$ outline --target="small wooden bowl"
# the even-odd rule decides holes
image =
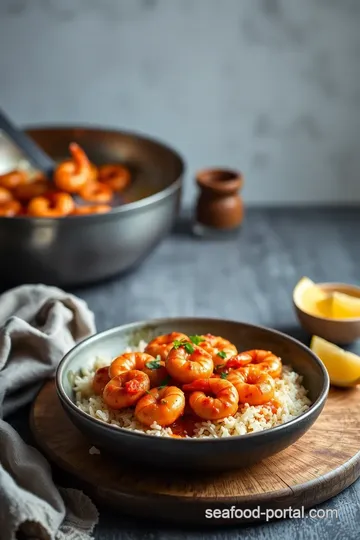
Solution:
[[[351,343],[360,337],[360,317],[345,319],[333,319],[317,316],[306,312],[301,306],[299,295],[294,292],[293,298],[293,302],[298,319],[303,328],[312,335],[316,335],[336,344],[347,344]],[[360,287],[355,286],[342,283],[321,283],[316,285],[326,292],[339,292],[360,298]]]

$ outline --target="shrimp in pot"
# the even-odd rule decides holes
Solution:
[[[125,167],[121,165],[117,164],[107,164],[99,167],[99,181],[103,182],[109,186],[113,191],[119,192],[124,190],[129,184],[131,179],[129,170]]]
[[[168,334],[159,336],[149,342],[144,351],[154,357],[160,356],[163,361],[165,361],[170,351],[173,347],[174,342],[187,341],[190,339],[184,333],[173,332]]]
[[[10,190],[7,189],[0,186],[0,205],[12,201],[14,198]]]
[[[55,193],[46,197],[42,196],[31,199],[28,206],[28,214],[35,217],[47,217],[51,218],[67,216],[74,210],[75,204],[71,196],[67,193]]]
[[[150,426],[155,422],[163,427],[171,425],[173,423],[183,414],[185,405],[185,396],[181,389],[175,386],[155,387],[138,401],[135,408],[135,417],[144,425]]]
[[[113,196],[113,192],[111,188],[107,185],[103,183],[97,181],[95,182],[89,182],[84,185],[79,191],[80,197],[86,201],[90,202],[99,203],[105,203],[110,202]]]
[[[0,204],[0,216],[3,217],[12,217],[16,215],[20,215],[22,211],[22,207],[20,203],[15,200],[13,200]]]
[[[24,202],[28,202],[33,198],[45,195],[51,191],[51,184],[46,180],[36,180],[38,181],[33,181],[26,184],[22,184],[18,186],[14,189],[14,194],[17,199]]]
[[[102,395],[104,389],[106,385],[110,380],[109,371],[109,367],[111,366],[104,366],[106,367],[99,368],[96,372],[92,383],[92,387],[96,395]]]
[[[214,336],[211,334],[205,334],[203,337],[205,340],[198,345],[211,355],[214,363],[215,368],[219,365],[225,364],[226,360],[237,354],[237,350],[235,346],[229,341],[219,336]]]
[[[20,185],[28,183],[28,176],[26,172],[22,170],[14,170],[4,174],[0,175],[0,186],[7,189],[11,190],[15,188]]]
[[[80,146],[76,143],[71,143],[69,149],[72,156],[72,159],[64,161],[57,166],[54,173],[54,182],[59,189],[70,193],[77,193],[84,187],[87,182],[93,181],[94,175],[94,167],[90,162],[87,156]]]
[[[189,398],[189,404],[196,415],[206,420],[217,420],[231,416],[237,412],[239,399],[238,393],[234,385],[230,381],[219,378],[209,378],[194,381],[190,384],[183,385],[183,391],[191,391]]]
[[[90,162],[90,173],[89,182],[94,182],[98,180],[98,167],[94,164]]]
[[[150,380],[150,386],[152,387],[159,386],[166,377],[167,373],[164,363],[159,357],[156,359],[147,353],[135,352],[129,352],[131,353],[126,353],[114,359],[110,366],[109,372],[111,378],[116,376],[125,371],[134,370],[140,370],[147,374]]]
[[[188,341],[184,342],[176,342],[170,351],[165,362],[166,368],[171,377],[182,383],[190,383],[198,379],[207,379],[212,375],[214,367],[213,361],[211,355],[209,354],[200,347]]]
[[[113,208],[109,205],[101,204],[98,204],[94,205],[88,205],[78,206],[73,210],[72,215],[83,215],[96,214],[107,213],[111,211],[112,209]]]
[[[240,403],[247,403],[250,405],[261,405],[267,403],[274,397],[275,387],[274,379],[267,373],[256,366],[249,365],[245,367],[230,371],[227,376],[226,380],[234,385],[238,393]]]
[[[282,372],[282,363],[281,359],[270,351],[254,349],[255,350],[249,350],[242,353],[251,356],[252,362],[250,363],[257,365],[260,369],[265,371],[274,378],[280,377]]]
[[[150,388],[150,380],[146,373],[138,370],[130,370],[122,373],[111,379],[106,385],[103,391],[103,399],[108,406],[113,409],[120,409],[129,407],[135,404]]]

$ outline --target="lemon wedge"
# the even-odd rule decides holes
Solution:
[[[338,319],[355,318],[360,317],[360,298],[359,298],[338,292],[334,292],[332,296],[332,317]]]
[[[311,341],[310,348],[323,362],[327,370],[332,384],[336,386],[349,387],[360,384],[360,356],[344,350],[337,346],[317,336],[313,336]]]
[[[310,279],[307,277],[302,277],[295,287],[293,295],[295,303],[303,310],[312,315],[330,318],[332,317],[332,295],[324,291],[319,287]]]

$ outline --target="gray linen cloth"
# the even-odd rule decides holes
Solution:
[[[7,414],[32,401],[44,381],[54,376],[57,366],[63,355],[79,341],[95,332],[94,316],[84,301],[57,288],[40,285],[23,285],[0,295],[0,540],[16,540],[19,530],[24,538],[51,540],[89,540],[98,519],[98,513],[90,499],[79,490],[57,488],[53,482],[49,464],[38,451],[24,442],[19,435],[4,419]]]

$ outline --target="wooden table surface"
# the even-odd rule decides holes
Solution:
[[[137,320],[171,316],[200,316],[233,319],[273,327],[308,342],[308,337],[299,329],[292,305],[292,289],[301,276],[306,275],[315,281],[333,281],[360,284],[360,251],[358,245],[360,226],[360,209],[299,209],[253,209],[248,212],[243,228],[236,238],[225,240],[199,239],[191,235],[191,229],[187,219],[180,220],[173,234],[158,247],[136,272],[96,286],[71,291],[86,300],[96,316],[98,331]],[[235,538],[278,540],[292,538],[348,540],[360,538],[360,480],[343,493],[319,507],[324,510],[336,510],[337,514],[319,518],[289,519],[268,523],[235,528],[217,528],[215,523],[207,530],[180,530],[173,527],[112,514],[105,509],[100,509],[100,521],[94,537],[98,540],[181,540],[229,540]],[[26,409],[11,420],[24,436],[29,438]],[[56,470],[54,475],[62,485],[75,486],[72,479]],[[360,345],[354,345],[351,349],[360,352]]]

